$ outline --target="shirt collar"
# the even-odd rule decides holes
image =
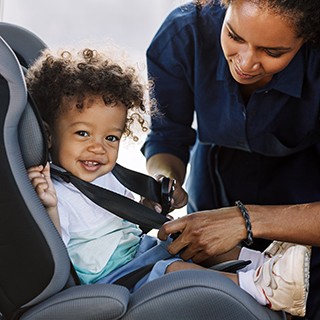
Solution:
[[[303,55],[300,49],[295,56],[286,68],[273,77],[273,81],[270,82],[271,88],[277,90],[293,97],[300,98],[302,93],[303,80],[304,68]]]
[[[301,48],[286,68],[274,76],[271,82],[267,84],[267,86],[256,91],[258,92],[262,92],[273,89],[294,97],[300,98],[302,93],[303,80],[304,68],[304,60]],[[218,62],[217,75],[217,80],[230,82],[233,78],[230,74],[229,67],[225,58],[223,54],[219,58]]]

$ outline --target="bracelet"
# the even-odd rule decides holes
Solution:
[[[249,246],[253,244],[253,240],[252,227],[249,214],[246,208],[242,203],[242,202],[238,200],[238,201],[235,202],[235,204],[239,209],[240,210],[245,221],[246,228],[247,234],[247,239],[245,240],[244,241],[245,244]]]

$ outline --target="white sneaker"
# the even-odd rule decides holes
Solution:
[[[263,252],[266,256],[270,258],[276,255],[277,254],[282,254],[290,247],[296,245],[295,243],[283,242],[277,241],[273,241]]]
[[[257,288],[263,292],[268,302],[268,307],[273,310],[282,310],[296,316],[304,316],[306,311],[306,303],[309,287],[309,271],[311,250],[308,246],[289,244],[285,243],[282,245],[275,245],[270,249],[278,249],[271,252],[282,252],[274,255],[257,269],[254,278],[254,282]]]

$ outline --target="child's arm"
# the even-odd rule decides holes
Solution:
[[[58,212],[57,205],[57,196],[50,175],[50,167],[48,162],[44,168],[42,165],[28,169],[28,175],[30,180],[42,203],[46,208],[49,216],[54,224],[59,233],[61,234],[61,230]]]

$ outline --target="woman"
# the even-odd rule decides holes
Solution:
[[[319,118],[320,96],[320,52],[319,48],[320,30],[320,3],[312,0],[297,1],[287,0],[235,0],[206,4],[189,4],[175,10],[167,18],[155,36],[147,52],[148,71],[155,83],[154,94],[163,117],[153,118],[152,129],[142,150],[147,158],[147,170],[154,176],[168,176],[177,180],[174,196],[174,207],[178,208],[188,203],[188,211],[194,213],[164,225],[158,236],[165,240],[170,233],[181,232],[180,236],[167,248],[172,255],[183,249],[182,257],[197,262],[204,261],[209,256],[225,253],[252,234],[254,238],[253,248],[263,250],[267,244],[267,240],[278,240],[313,245],[311,268],[311,282],[307,314],[307,319],[320,319],[320,287],[320,252],[318,247],[320,243],[320,179],[320,127]],[[191,148],[190,173],[187,185],[189,195],[182,189]],[[250,218],[245,222],[238,206],[233,206],[236,200],[241,200]]]

